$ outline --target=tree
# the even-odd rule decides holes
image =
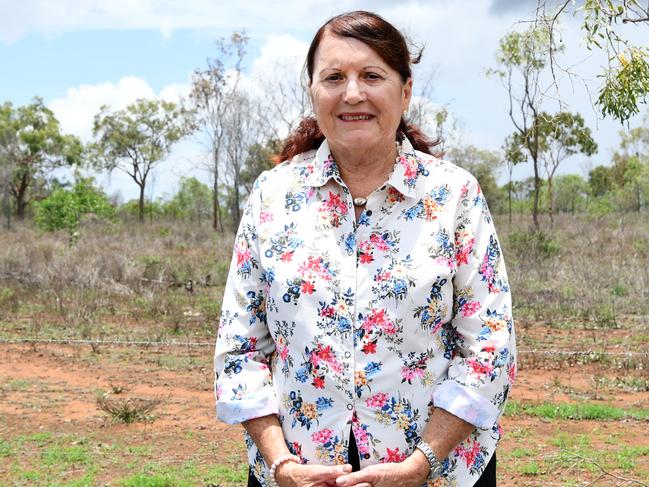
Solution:
[[[184,177],[180,180],[179,189],[175,196],[163,206],[166,214],[172,214],[174,218],[178,217],[183,218],[188,218],[189,220],[200,224],[204,220],[209,219],[211,215],[212,205],[212,197],[210,188],[205,184],[193,177],[188,178]]]
[[[124,110],[112,112],[108,106],[102,106],[99,113],[95,116],[93,133],[97,140],[92,147],[92,158],[97,166],[109,170],[119,169],[129,175],[139,187],[139,221],[144,223],[144,201],[147,179],[151,171],[168,156],[173,145],[193,130],[192,112],[167,101],[139,99]]]
[[[587,181],[579,175],[571,174],[565,175],[557,175],[555,183],[555,198],[556,202],[555,206],[557,211],[570,212],[573,216],[580,207],[584,207],[589,195],[589,186]]]
[[[639,105],[645,103],[649,90],[649,51],[646,46],[635,46],[622,36],[620,27],[626,24],[649,25],[649,4],[642,6],[640,0],[562,0],[554,3],[549,8],[547,0],[538,0],[536,22],[546,26],[550,36],[550,45],[554,45],[554,38],[559,36],[556,29],[556,23],[560,17],[571,13],[582,16],[582,28],[588,50],[597,49],[604,52],[607,58],[607,65],[599,75],[603,81],[599,88],[598,98],[596,102],[603,116],[609,115],[621,122],[625,122],[632,116],[639,113]],[[561,68],[556,55],[558,51],[550,50],[549,54],[553,77],[556,85],[555,65],[571,76],[575,75],[568,69]]]
[[[16,216],[20,219],[24,219],[28,205],[38,194],[37,185],[46,181],[49,171],[59,167],[74,165],[80,163],[83,150],[82,144],[76,136],[61,134],[60,125],[52,111],[45,107],[42,99],[35,97],[30,105],[15,108],[9,101],[0,106],[0,164],[2,168],[2,182],[9,187],[9,192],[14,201]]]
[[[513,181],[513,170],[516,165],[526,161],[527,159],[523,151],[519,142],[518,134],[514,134],[506,138],[503,147],[504,157],[508,172],[508,184],[507,182],[506,187],[508,198],[508,221],[510,228],[512,223],[512,202],[514,193],[520,185]]]
[[[225,132],[224,145],[226,160],[226,177],[229,182],[229,208],[234,228],[238,226],[241,216],[242,187],[246,161],[248,161],[250,150],[261,137],[261,122],[252,109],[253,103],[250,96],[241,91],[232,95],[232,102],[235,109],[227,111],[223,121]]]
[[[496,180],[497,172],[502,164],[501,156],[497,152],[480,149],[472,145],[452,147],[446,154],[447,159],[457,165],[466,169],[474,175],[478,181],[490,208],[495,212],[500,209],[501,196],[501,192]]]
[[[546,92],[541,88],[541,77],[546,67],[550,50],[559,50],[552,42],[548,29],[541,26],[533,26],[522,32],[511,32],[501,39],[496,56],[498,67],[487,72],[496,75],[502,79],[507,90],[509,105],[508,113],[516,130],[511,137],[511,143],[517,144],[525,150],[532,162],[534,175],[534,199],[532,209],[533,224],[536,231],[540,230],[538,215],[539,211],[539,199],[541,184],[540,170],[541,154],[540,147],[539,116]]]
[[[227,113],[237,109],[233,103],[233,96],[237,93],[241,76],[242,65],[246,52],[247,43],[249,39],[244,32],[233,32],[229,42],[222,38],[217,41],[217,57],[208,59],[206,68],[202,70],[196,70],[193,75],[190,99],[197,114],[197,120],[202,134],[206,136],[210,154],[210,162],[209,167],[212,177],[213,218],[212,223],[213,229],[223,231],[223,226],[220,215],[219,186],[221,177],[220,170],[222,163],[226,135],[226,127],[225,122]]]
[[[614,180],[611,168],[604,166],[597,166],[589,172],[589,178],[588,182],[592,195],[596,197],[602,196],[614,189]]]
[[[589,128],[585,127],[583,117],[579,114],[575,114],[568,112],[560,112],[553,115],[543,112],[539,114],[538,128],[540,139],[540,149],[546,175],[548,195],[548,211],[552,229],[554,225],[553,215],[554,211],[553,184],[553,178],[561,162],[574,154],[581,153],[589,156],[597,152],[597,145],[593,139]]]
[[[58,188],[48,197],[37,203],[35,219],[37,226],[46,231],[54,231],[64,229],[68,231],[71,245],[75,243],[79,237],[78,228],[83,218],[91,214],[104,219],[112,219],[115,214],[115,210],[105,194],[95,186],[93,178],[84,178],[77,175],[77,179],[72,189]]]
[[[245,189],[246,193],[250,193],[254,183],[258,176],[264,171],[270,169],[276,165],[279,161],[278,155],[281,147],[281,141],[274,139],[270,139],[264,144],[256,142],[251,145],[249,149],[244,168],[240,175],[241,183]]]

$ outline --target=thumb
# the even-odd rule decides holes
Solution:
[[[323,477],[331,479],[334,479],[342,475],[348,474],[352,472],[352,467],[349,463],[344,465],[328,466],[323,468],[327,468],[322,473]]]

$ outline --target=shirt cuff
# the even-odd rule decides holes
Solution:
[[[272,391],[265,390],[253,395],[249,395],[246,399],[233,401],[218,401],[216,407],[216,415],[218,419],[228,424],[237,424],[242,422],[260,417],[279,413],[278,403]]]
[[[445,410],[465,421],[470,423],[477,427],[488,429],[494,426],[500,414],[500,410],[488,400],[476,392],[467,388],[462,386],[452,379],[448,379],[435,389],[433,396],[433,402],[434,406]]]

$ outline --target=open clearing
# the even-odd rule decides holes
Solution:
[[[143,346],[72,344],[6,344],[0,344],[0,485],[245,485],[246,463],[240,427],[226,425],[214,419],[212,383],[211,346]],[[519,349],[608,351],[610,355],[571,356],[521,353],[519,377],[510,402],[510,411],[501,421],[506,434],[499,449],[499,486],[568,485],[643,485],[622,482],[626,478],[646,482],[649,477],[649,398],[646,355],[624,355],[630,343],[647,346],[646,338],[628,329],[604,330],[561,330],[537,324],[519,324]],[[96,406],[97,395],[109,393],[111,398],[158,399],[162,401],[147,421],[118,424]],[[563,404],[582,405],[580,411],[600,419],[555,419],[537,406],[550,403],[549,410]],[[209,343],[209,337],[192,340]]]

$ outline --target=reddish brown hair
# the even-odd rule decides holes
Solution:
[[[336,16],[327,21],[317,32],[313,39],[308,52],[305,67],[305,71],[311,84],[313,77],[315,54],[324,35],[330,33],[338,36],[357,39],[371,47],[390,67],[399,73],[404,83],[412,76],[411,65],[420,62],[422,50],[418,51],[416,55],[411,55],[406,39],[398,29],[378,15],[367,11],[355,11]],[[305,117],[294,132],[288,138],[280,154],[280,161],[289,160],[298,154],[315,149],[324,141],[324,137],[314,117]],[[409,138],[415,149],[430,154],[432,147],[438,143],[433,142],[415,126],[407,123],[402,117],[398,130]]]

